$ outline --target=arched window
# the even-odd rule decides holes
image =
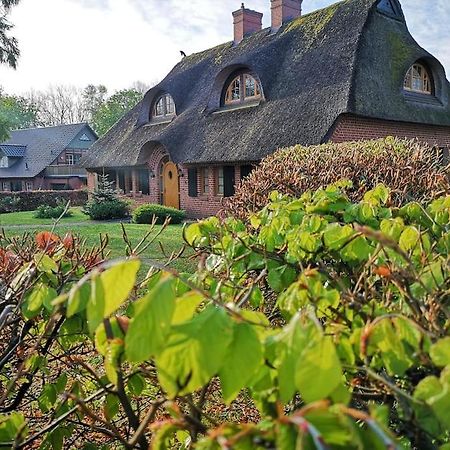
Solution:
[[[430,95],[432,94],[432,79],[428,71],[422,64],[416,63],[409,69],[406,75],[404,82],[404,89],[408,91]]]
[[[172,97],[168,94],[163,94],[155,101],[152,114],[153,118],[161,118],[174,116],[176,112],[175,108],[175,104]]]
[[[249,101],[255,101],[261,99],[261,90],[259,82],[255,78],[255,77],[248,73],[241,73],[231,78],[231,81],[227,84],[224,97],[224,105],[231,105]]]

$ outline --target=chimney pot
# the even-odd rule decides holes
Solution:
[[[296,18],[301,16],[302,6],[303,0],[271,0],[272,27],[272,31],[277,31],[282,25]]]
[[[243,2],[240,9],[232,13],[233,17],[234,29],[234,43],[237,44],[243,40],[245,36],[262,30],[262,20],[263,14],[246,8]]]

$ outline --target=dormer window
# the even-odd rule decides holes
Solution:
[[[175,104],[173,99],[170,94],[163,94],[158,98],[154,104],[153,112],[152,116],[157,119],[168,118],[174,116],[176,112],[175,108]]]
[[[406,91],[428,95],[432,95],[432,79],[428,71],[422,64],[416,63],[409,69],[406,75],[404,82],[404,88]]]
[[[240,73],[232,78],[226,87],[224,98],[224,104],[225,106],[238,104],[246,102],[256,101],[261,99],[261,90],[259,82],[255,78],[255,77],[248,73]]]

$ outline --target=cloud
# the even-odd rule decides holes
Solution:
[[[230,40],[233,34],[231,12],[239,7],[242,0],[39,0],[23,0],[12,10],[11,21],[16,24],[15,33],[19,39],[22,54],[17,72],[0,66],[0,83],[7,91],[18,92],[44,88],[49,84],[69,84],[84,86],[90,83],[105,84],[112,90],[127,87],[137,80],[149,83],[163,78],[180,59],[179,49],[191,54]],[[419,43],[438,58],[450,72],[450,5],[448,0],[435,0],[431,3],[420,0],[403,0],[402,4],[410,30]],[[264,12],[263,26],[270,26],[270,0],[245,0],[245,6]],[[304,13],[332,4],[335,0],[304,0],[303,7]]]

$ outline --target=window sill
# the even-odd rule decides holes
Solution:
[[[143,126],[147,127],[151,127],[161,125],[170,124],[176,117],[177,116],[172,116],[174,117],[159,119],[150,119],[152,120]]]
[[[443,105],[439,99],[433,95],[426,94],[413,92],[414,91],[408,91],[404,90],[403,95],[408,102],[420,103],[422,104],[434,106],[438,106],[442,107]]]
[[[219,109],[212,112],[213,115],[221,114],[229,112],[245,110],[254,108],[260,106],[262,102],[262,100],[257,100],[259,101],[254,101],[246,103],[231,105],[224,106]]]

